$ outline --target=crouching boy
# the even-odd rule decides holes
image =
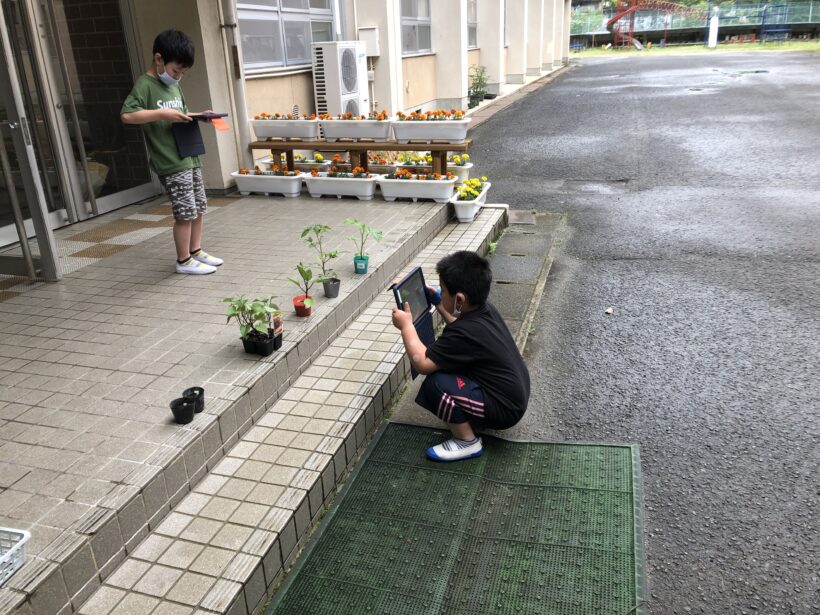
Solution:
[[[413,367],[426,377],[415,401],[447,423],[453,438],[426,450],[428,458],[438,461],[454,461],[480,456],[483,450],[481,438],[476,436],[475,431],[485,429],[506,429],[516,424],[526,411],[530,392],[530,381],[527,368],[504,321],[494,306],[487,301],[492,279],[489,262],[474,252],[460,251],[449,255],[439,261],[436,267],[442,290],[427,289],[428,296],[446,323],[441,336],[428,348],[422,343],[413,325],[409,304],[403,310],[393,308],[392,322],[401,332],[403,341]]]

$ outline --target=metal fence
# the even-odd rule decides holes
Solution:
[[[705,26],[705,20],[669,14],[662,11],[639,11],[635,18],[635,32],[695,28]],[[768,8],[769,20],[771,20],[773,3],[760,3],[720,5],[720,26],[744,25],[759,26],[764,21],[764,11]],[[606,23],[614,14],[614,12],[588,11],[582,9],[586,7],[578,7],[572,16],[571,35],[600,34],[607,34]],[[807,2],[778,2],[777,6],[784,7],[776,20],[787,19],[788,24],[820,23],[820,0],[811,0]]]

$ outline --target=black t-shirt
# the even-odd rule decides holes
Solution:
[[[484,393],[486,410],[518,419],[523,415],[527,407],[530,393],[530,380],[528,371],[507,326],[494,306],[488,302],[482,307],[462,315],[455,321],[445,326],[443,332],[433,345],[427,348],[426,356],[437,365],[440,370],[464,376],[478,383]]]

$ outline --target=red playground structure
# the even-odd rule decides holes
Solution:
[[[613,36],[613,47],[628,47],[634,45],[642,49],[642,45],[634,38],[635,14],[640,11],[648,11],[665,12],[667,16],[674,14],[694,18],[702,18],[705,22],[708,16],[707,8],[687,6],[676,3],[658,0],[618,0],[616,7],[615,15],[607,21],[606,28]]]

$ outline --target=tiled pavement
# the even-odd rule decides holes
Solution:
[[[394,204],[328,200],[287,200],[247,198],[210,212],[206,226],[207,249],[228,260],[218,273],[205,277],[183,277],[170,273],[172,250],[168,236],[153,237],[68,275],[61,283],[34,286],[0,303],[0,525],[31,530],[28,563],[0,591],[0,613],[7,612],[25,598],[23,612],[56,613],[69,603],[76,609],[164,517],[252,426],[251,409],[264,411],[384,286],[395,274],[446,222],[446,209],[430,204]],[[371,261],[378,265],[368,276],[354,276],[345,261],[338,267],[344,282],[339,300],[320,300],[311,319],[297,319],[286,305],[286,341],[282,351],[264,360],[244,355],[234,326],[225,327],[222,297],[237,293],[275,293],[286,300],[294,294],[287,279],[295,262],[311,258],[297,237],[305,225],[324,221],[335,228],[334,243],[346,243],[342,220],[356,216],[387,232],[384,240],[371,249]],[[192,384],[204,384],[208,398],[206,412],[185,428],[171,424],[167,402]]]
[[[390,400],[402,386],[409,367],[399,333],[390,324],[391,293],[385,290],[325,349],[279,399],[253,411],[254,424],[215,466],[128,557],[79,611],[87,615],[180,613],[256,613],[273,593],[284,571],[296,556],[309,531],[364,448]],[[457,248],[484,251],[504,221],[503,209],[485,209],[472,225],[449,224],[414,260],[433,277],[435,261]]]
[[[311,492],[314,506],[326,496],[306,487],[327,455],[310,450],[338,417],[339,407],[321,400],[329,381],[301,381],[312,386],[305,399],[289,399],[288,386],[391,278],[445,223],[446,209],[428,204],[389,204],[340,201],[241,199],[208,215],[207,248],[228,260],[220,272],[200,279],[169,275],[170,237],[154,237],[71,274],[58,284],[39,285],[0,304],[0,525],[30,529],[29,561],[0,592],[0,614],[21,605],[20,612],[51,613],[75,610],[155,528],[167,534],[197,500],[162,520],[212,468],[219,472],[198,484],[203,490],[215,480],[254,481],[252,490],[221,492],[215,507],[237,505],[218,514],[229,523],[213,531],[204,502],[198,519],[178,531],[183,539],[214,541],[197,559],[221,555],[212,549],[247,545],[258,539],[257,551],[286,540],[289,526],[301,538],[309,504],[296,502],[296,493]],[[337,301],[320,300],[313,317],[299,320],[286,308],[286,342],[281,352],[261,361],[243,354],[233,326],[225,327],[221,297],[236,293],[275,293],[284,298],[293,295],[286,278],[294,264],[311,256],[297,239],[302,226],[323,221],[335,227],[334,239],[343,244],[342,220],[352,214],[387,232],[384,240],[370,251],[378,268],[362,279],[342,264],[343,292]],[[243,434],[258,433],[266,406],[281,403],[276,415],[292,402],[316,410],[311,417],[290,416],[284,426],[301,430],[293,442],[257,443],[252,464],[240,468],[230,459],[219,461]],[[167,402],[188,385],[205,383],[207,411],[185,428],[170,424]],[[369,354],[384,350],[357,348],[369,333],[346,346],[338,368],[381,375]],[[294,520],[265,517],[268,529],[246,530],[272,502],[298,511]],[[193,559],[183,587],[168,596],[171,600],[192,602],[200,577]],[[129,595],[116,612],[145,612],[138,602],[151,603],[148,593]],[[259,475],[260,463],[272,464],[275,452],[277,464],[297,470]],[[337,402],[364,399],[340,389],[332,392]],[[137,590],[160,591],[146,574]],[[116,593],[114,585],[98,593],[94,603]],[[225,574],[238,578],[243,568],[234,562]],[[374,383],[344,380],[343,387]],[[234,588],[226,575],[218,588]]]

